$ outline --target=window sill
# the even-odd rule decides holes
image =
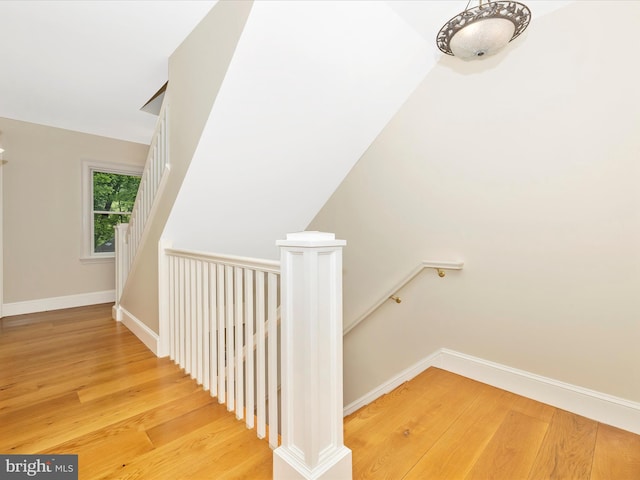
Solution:
[[[113,256],[104,256],[80,257],[80,262],[84,264],[107,263],[113,263],[115,260],[115,255],[111,255]]]

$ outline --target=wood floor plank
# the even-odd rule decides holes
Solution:
[[[403,480],[444,479],[457,479],[464,478],[470,471],[508,414],[516,396],[508,392],[485,385],[475,400],[451,425],[447,430],[408,473]]]
[[[636,480],[640,479],[640,436],[607,425],[599,424],[598,429],[591,480]]]
[[[90,389],[95,385],[101,385],[105,382],[112,381],[117,385],[131,384],[130,377],[139,372],[153,372],[159,364],[159,359],[150,357],[148,352],[144,352],[143,356],[130,356],[127,362],[115,362],[111,359],[102,363],[98,368],[94,365],[72,365],[67,368],[53,372],[46,371],[32,372],[28,375],[17,375],[14,383],[1,390],[0,405],[0,415],[5,410],[13,408],[21,408],[53,398],[69,391],[76,391],[80,392],[84,389]]]
[[[34,404],[22,409],[15,409],[0,415],[0,452],[9,454],[14,453],[34,453],[41,449],[30,445],[29,438],[41,438],[43,434],[43,426],[48,428],[56,421],[56,417],[61,418],[68,412],[73,412],[81,406],[76,392],[68,392],[46,402],[46,404]]]
[[[514,398],[514,402],[511,406],[512,410],[537,419],[543,422],[550,423],[557,409],[549,405],[518,395]]]
[[[181,371],[171,376],[165,377],[156,382],[151,382],[90,402],[76,406],[66,405],[61,409],[51,409],[47,404],[41,405],[43,412],[36,417],[22,417],[18,420],[12,420],[9,435],[0,437],[0,451],[27,453],[33,453],[67,441],[75,436],[80,436],[164,403],[168,400],[193,394],[198,388],[192,380]],[[37,432],[37,425],[43,423],[48,426],[45,432]],[[121,404],[126,401],[127,409],[122,409]]]
[[[97,435],[93,432],[87,435],[74,440],[37,453],[70,454],[78,455],[80,478],[99,477],[107,475],[119,469],[122,465],[130,462],[141,455],[150,451],[154,448],[145,431],[129,429],[118,429],[117,433],[111,433],[107,435]]]
[[[217,401],[204,391],[198,391],[191,395],[173,400],[120,421],[79,436],[38,453],[53,453],[72,452],[84,457],[84,452],[90,452],[100,447],[103,441],[113,446],[116,453],[119,448],[118,442],[113,439],[122,435],[127,436],[134,432],[142,432],[146,437],[146,441],[155,446],[147,433],[160,425],[166,425],[171,419],[180,418],[194,411],[198,411],[205,407],[217,404]],[[84,463],[92,466],[90,461]]]
[[[82,387],[78,389],[78,396],[81,403],[85,403],[129,389],[141,384],[152,382],[168,375],[172,375],[176,373],[176,365],[172,363],[169,359],[157,359],[153,368],[144,368],[137,372],[130,372],[116,376],[103,377],[102,381],[93,383]]]
[[[147,430],[147,434],[155,447],[159,447],[171,442],[178,438],[219,419],[225,417],[229,414],[225,406],[217,403],[217,401],[213,401],[198,409],[188,412],[181,416],[177,416],[161,424]]]
[[[548,428],[549,424],[538,419],[511,410],[506,417],[479,458],[466,478],[470,480],[484,480],[527,479]]]
[[[429,368],[410,381],[403,384],[387,394],[377,399],[370,404],[346,417],[344,422],[354,440],[367,437],[367,432],[372,426],[381,422],[388,424],[393,424],[397,422],[396,418],[404,416],[402,412],[394,407],[408,402],[412,402],[425,393],[432,395],[439,393],[444,394],[460,380],[454,375],[436,368]]]
[[[475,382],[470,382],[462,377],[451,377],[452,386],[443,390],[434,388],[423,392],[418,396],[412,397],[390,407],[389,414],[392,420],[382,419],[372,424],[368,432],[361,432],[356,439],[348,429],[344,440],[348,447],[351,443],[359,447],[353,451],[354,479],[394,478],[400,472],[406,472],[417,463],[427,449],[436,442],[451,424],[451,418],[457,418],[473,401],[482,385]]]
[[[215,467],[220,475],[231,470],[240,478],[259,478],[254,475],[270,475],[272,453],[267,442],[260,440],[240,422],[178,367],[167,359],[158,359],[125,328],[109,318],[110,305],[91,312],[87,321],[82,320],[81,311],[75,310],[69,318],[62,312],[25,318],[0,320],[3,334],[0,344],[0,352],[5,360],[0,383],[0,450],[18,453],[78,453],[82,479],[103,478],[120,479],[122,473],[133,472],[127,465],[139,465],[142,470],[139,478],[209,478],[188,475],[184,472],[194,471],[199,476],[203,461],[198,455],[199,450],[178,446],[202,444],[205,451],[223,445],[222,452],[247,451],[246,459],[238,465],[229,465],[222,461]],[[151,465],[162,464],[161,455],[171,462],[177,462],[171,448],[181,448],[185,464],[176,466],[172,477],[151,476],[145,472],[145,462],[135,460],[153,452]],[[232,429],[220,428],[220,420],[214,420],[211,411],[216,411]],[[164,452],[157,448],[170,445]],[[75,342],[69,339],[77,333]]]
[[[82,480],[165,479],[271,480],[272,452],[265,440],[260,440],[183,371],[165,359],[158,359],[123,325],[110,319],[111,304],[0,319],[0,453],[78,453]],[[593,424],[548,406],[433,367],[345,419],[345,444],[353,450],[354,478],[423,479],[448,480],[464,477],[505,480],[568,478],[589,471],[589,451],[594,453],[589,477],[594,480],[640,480],[640,437],[599,423],[594,448],[592,438]]]
[[[270,459],[272,454],[267,442],[257,439],[254,432],[248,430],[231,414],[216,421],[149,452],[139,456],[130,463],[102,478],[127,480],[140,479],[160,479],[191,480],[201,478],[218,478],[237,462],[242,463],[243,456],[249,452],[256,450],[260,451]],[[100,477],[87,476],[87,480],[93,480]]]
[[[554,415],[529,477],[530,480],[544,479],[553,480],[561,480],[568,479],[577,480],[581,479],[588,480],[590,477],[594,451],[596,443],[597,422],[562,410],[557,409]]]

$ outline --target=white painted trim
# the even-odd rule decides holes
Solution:
[[[209,262],[213,262],[217,264],[246,268],[254,270],[280,274],[280,260],[271,260],[211,253],[166,247],[164,251],[166,255],[199,260],[204,260]]]
[[[538,375],[444,348],[441,348],[345,407],[344,412],[345,416],[350,414],[396,388],[428,368],[434,366],[495,387],[604,423],[640,435],[640,403],[624,399]]]
[[[127,310],[120,305],[119,310],[120,315],[116,314],[117,316],[121,316],[122,323],[143,343],[157,356],[159,351],[159,336],[145,324]]]
[[[635,433],[640,435],[640,403],[624,399],[513,368],[443,348],[439,352],[437,367],[515,393],[594,420]]]
[[[3,316],[8,316],[25,314],[91,305],[114,302],[115,298],[115,291],[113,290],[95,292],[57,297],[53,297],[41,299],[3,304],[2,309]]]
[[[356,400],[345,407],[344,408],[344,417],[354,412],[372,402],[378,398],[390,392],[402,384],[412,379],[431,366],[436,366],[440,355],[440,350],[439,350],[404,370],[397,375],[382,384]]]

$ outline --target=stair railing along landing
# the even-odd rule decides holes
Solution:
[[[235,413],[238,420],[245,420],[247,428],[256,428],[258,437],[265,438],[267,424],[277,426],[269,430],[269,442],[273,449],[278,446],[278,317],[280,278],[280,262],[219,255],[175,249],[164,247],[160,265],[162,276],[160,288],[165,289],[161,296],[164,301],[164,322],[168,323],[168,353],[171,359],[181,367],[231,411]]]
[[[345,243],[332,234],[317,232],[303,232],[288,235],[286,240],[277,242],[281,250],[281,261],[264,260],[175,249],[163,240],[159,249],[159,285],[160,291],[159,356],[168,355],[200,384],[222,403],[261,438],[267,437],[274,452],[274,479],[299,479],[351,478],[351,452],[343,443],[342,332],[342,248]]]

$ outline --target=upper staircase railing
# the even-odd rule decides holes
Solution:
[[[170,169],[169,155],[168,104],[168,94],[165,95],[154,134],[152,138],[147,158],[129,223],[117,225],[115,234],[116,254],[116,263],[115,302],[114,311],[118,312],[120,299],[139,246],[142,242],[145,234],[145,227],[155,205],[155,201],[163,187]]]

